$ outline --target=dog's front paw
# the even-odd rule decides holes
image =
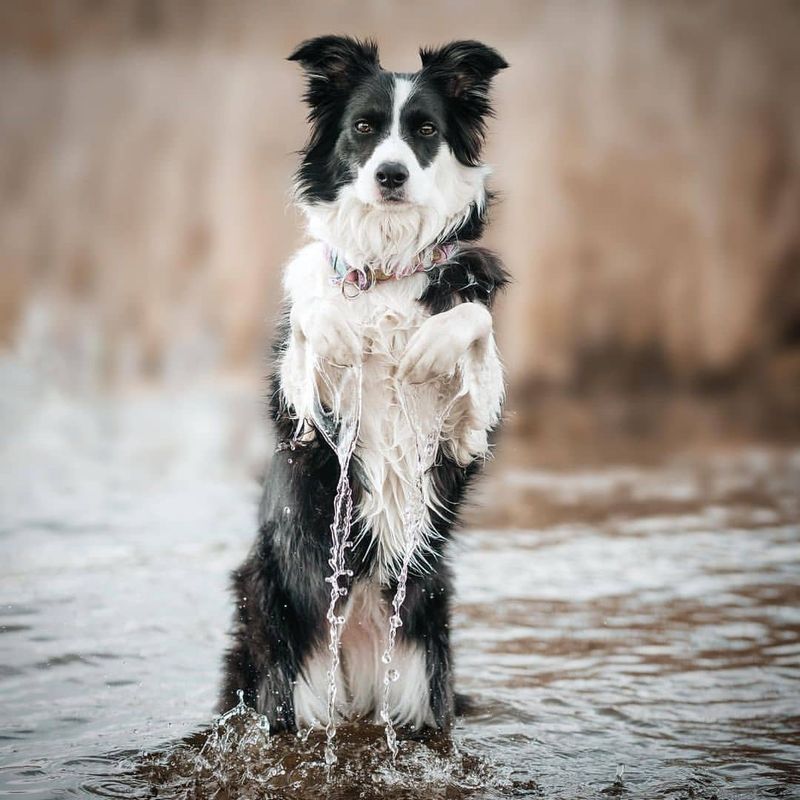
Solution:
[[[293,324],[305,339],[314,356],[337,366],[351,366],[361,363],[363,352],[362,341],[337,307],[333,303],[322,301],[293,316]]]
[[[453,375],[457,365],[470,348],[486,339],[491,331],[491,315],[485,307],[472,303],[465,303],[446,312],[430,317],[411,338],[398,367],[398,379],[415,384],[423,383],[439,378]]]

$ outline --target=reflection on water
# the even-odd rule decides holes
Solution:
[[[739,798],[800,796],[800,526],[800,450],[741,447],[664,458],[657,463],[550,469],[499,458],[482,493],[488,503],[460,536],[455,561],[458,589],[455,625],[458,688],[472,703],[451,737],[432,735],[402,740],[396,767],[391,767],[380,727],[343,727],[336,776],[325,790],[324,736],[258,738],[249,714],[237,715],[205,750],[229,613],[226,577],[251,542],[258,488],[253,467],[269,448],[259,437],[258,410],[234,390],[168,397],[141,396],[106,406],[70,404],[19,385],[3,399],[0,499],[0,665],[2,790],[32,798],[96,795],[110,797],[278,797],[483,798],[518,797]]]

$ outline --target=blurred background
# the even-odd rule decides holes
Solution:
[[[325,32],[377,37],[385,68],[414,72],[420,46],[473,37],[497,47],[511,64],[495,81],[496,112],[485,153],[499,198],[486,239],[506,260],[515,282],[498,306],[497,329],[510,383],[506,430],[457,545],[454,634],[458,688],[474,696],[478,712],[458,721],[455,762],[407,742],[415,758],[387,772],[380,737],[353,769],[382,798],[480,797],[597,798],[600,792],[646,798],[789,797],[797,789],[800,616],[800,4],[794,0],[509,0],[495,1],[0,0],[0,718],[0,787],[43,800],[88,793],[117,797],[263,797],[266,784],[246,770],[252,793],[217,794],[245,779],[238,761],[208,772],[186,734],[209,723],[231,608],[226,578],[253,542],[260,479],[272,448],[264,415],[266,353],[280,296],[281,267],[303,239],[302,221],[289,202],[291,178],[306,132],[300,71],[284,59],[299,41]],[[298,762],[292,741],[267,754],[265,769],[285,754],[296,797],[320,797],[312,739]]]
[[[487,238],[509,263],[516,282],[501,307],[497,326],[512,385],[512,406],[522,413],[551,393],[618,392],[660,397],[699,394],[717,400],[748,395],[746,418],[780,432],[797,427],[800,377],[800,13],[797,2],[505,2],[496,6],[478,2],[261,2],[35,0],[0,4],[0,343],[60,386],[80,391],[237,377],[258,385],[272,316],[278,304],[281,266],[303,237],[301,222],[287,200],[296,154],[306,134],[300,72],[284,59],[299,40],[326,31],[378,37],[385,68],[415,71],[418,45],[476,36],[499,48],[513,66],[495,81],[496,113],[486,153],[500,197]]]

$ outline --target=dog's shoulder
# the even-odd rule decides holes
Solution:
[[[491,309],[498,293],[510,282],[510,276],[499,256],[489,249],[475,245],[459,245],[453,256],[445,262],[430,269],[428,285],[419,299],[433,315],[449,309],[458,302],[478,302]]]

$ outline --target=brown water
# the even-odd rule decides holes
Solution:
[[[99,797],[476,798],[800,798],[800,449],[748,445],[656,458],[632,453],[625,463],[548,468],[525,456],[499,457],[483,490],[483,507],[459,538],[455,560],[458,594],[454,625],[458,688],[473,700],[450,736],[401,737],[398,762],[392,767],[381,728],[344,726],[337,733],[339,763],[326,784],[323,736],[266,738],[248,712],[232,717],[206,744],[231,606],[225,580],[252,540],[258,485],[252,476],[269,445],[258,438],[257,407],[236,390],[132,397],[112,403],[74,403],[14,376],[3,398],[0,461],[0,706],[2,710],[0,792],[32,798]]]

